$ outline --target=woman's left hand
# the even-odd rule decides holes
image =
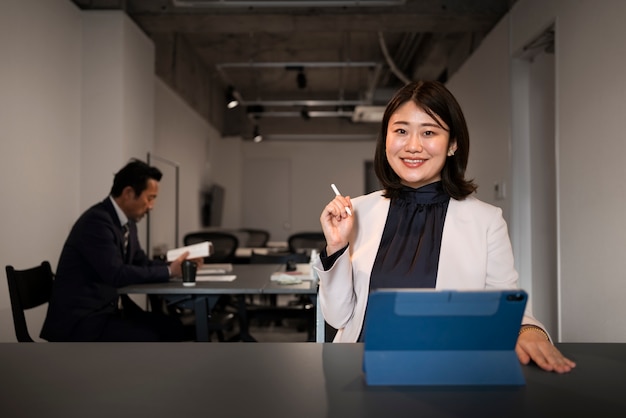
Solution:
[[[522,364],[528,364],[531,360],[537,364],[541,369],[548,371],[553,371],[557,373],[566,373],[572,370],[577,364],[564,356],[551,342],[546,339],[544,334],[539,331],[530,330],[520,334],[515,348],[518,358]]]

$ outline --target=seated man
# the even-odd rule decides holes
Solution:
[[[40,337],[49,341],[180,341],[184,339],[183,327],[178,319],[161,313],[144,311],[126,296],[121,297],[122,304],[118,304],[117,288],[132,284],[168,281],[170,277],[181,276],[181,263],[189,254],[184,254],[168,266],[165,262],[150,260],[140,246],[136,223],[153,208],[162,175],[159,169],[137,160],[132,160],[115,175],[110,195],[84,212],[74,225],[65,243],[59,260],[51,299]]]

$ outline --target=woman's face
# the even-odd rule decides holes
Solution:
[[[435,120],[425,112],[412,101],[408,101],[399,107],[392,115],[388,124],[386,140],[386,157],[391,167],[401,180],[402,184],[413,188],[417,188],[440,180],[443,167],[449,150],[456,151],[456,144],[449,144],[449,128],[444,122]]]

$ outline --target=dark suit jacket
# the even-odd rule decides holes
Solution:
[[[50,341],[89,341],[98,338],[103,327],[110,316],[116,314],[118,295],[116,289],[131,284],[155,282],[166,282],[169,278],[169,273],[166,263],[150,260],[140,246],[137,235],[137,228],[134,222],[130,221],[129,254],[125,263],[123,251],[123,233],[119,219],[109,197],[84,212],[74,225],[64,245],[57,268],[53,291],[46,318],[40,337]]]

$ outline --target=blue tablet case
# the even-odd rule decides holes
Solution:
[[[415,289],[388,289],[372,292],[369,297],[364,333],[364,371],[368,385],[524,385],[525,381],[518,358],[514,350],[527,300],[527,294],[522,290],[446,291]]]

